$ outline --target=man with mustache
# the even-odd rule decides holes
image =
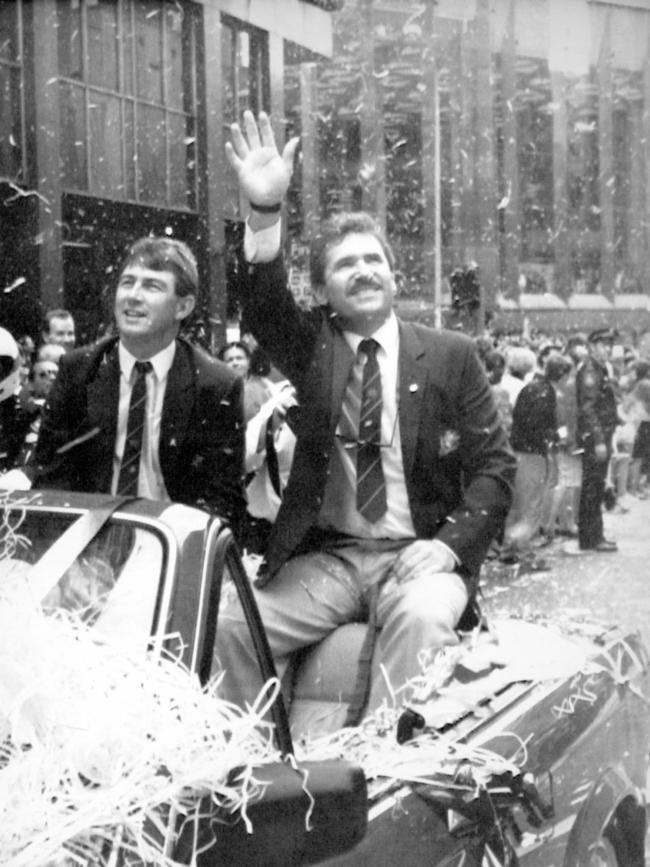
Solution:
[[[28,470],[36,486],[175,501],[204,508],[226,517],[238,531],[245,507],[243,483],[244,457],[243,380],[221,362],[179,336],[180,329],[194,309],[198,290],[198,272],[195,257],[184,242],[166,237],[144,237],[131,246],[122,265],[115,294],[114,311],[117,335],[69,352],[61,358],[59,372],[47,401],[32,465]]]
[[[317,642],[345,622],[368,619],[377,633],[374,672],[368,685],[360,684],[359,710],[374,711],[421,670],[421,663],[443,646],[458,643],[457,626],[471,621],[480,567],[492,539],[501,532],[510,503],[515,462],[502,429],[485,373],[469,337],[398,320],[394,309],[396,292],[393,252],[373,219],[366,213],[337,214],[322,224],[310,247],[311,288],[318,307],[302,311],[289,291],[280,251],[280,206],[290,180],[296,139],[279,154],[267,115],[244,114],[245,132],[234,124],[227,152],[250,210],[245,241],[248,277],[241,294],[244,320],[270,358],[297,388],[299,413],[294,429],[298,438],[291,474],[256,583],[258,603],[280,675],[293,651]],[[260,685],[241,613],[233,606],[220,615],[217,654],[225,696],[240,702],[252,702]]]

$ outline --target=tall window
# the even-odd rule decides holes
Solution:
[[[597,89],[586,75],[572,81],[568,91],[567,101],[568,109],[567,176],[569,242],[571,252],[573,289],[579,293],[597,291],[600,275],[600,211]]]
[[[553,150],[552,101],[550,77],[546,62],[529,58],[519,58],[517,80],[517,103],[519,184],[521,200],[522,256],[525,261],[547,262],[552,259],[551,235],[553,223]]]
[[[238,20],[225,15],[222,19],[222,45],[224,104],[224,122],[228,124],[241,120],[241,114],[246,109],[252,110],[255,114],[268,107],[269,99],[268,55],[267,35],[262,31],[249,26]]]
[[[197,208],[196,83],[196,49],[199,24],[195,4],[156,0],[57,0],[61,131],[62,183],[67,190],[88,192],[96,196],[190,210]]]
[[[23,80],[22,35],[22,2],[0,3],[0,175],[18,181],[23,180],[25,151],[24,144]]]
[[[241,122],[243,111],[249,109],[256,115],[262,110],[269,110],[270,102],[268,40],[267,33],[229,16],[223,14],[221,31],[222,37],[222,59],[223,121],[225,129],[225,140],[230,140],[229,127],[232,122]],[[234,172],[227,172],[225,178],[224,200],[229,216],[235,217],[238,213],[239,194]]]

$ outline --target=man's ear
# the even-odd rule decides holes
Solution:
[[[328,300],[326,292],[324,286],[311,286],[311,292],[313,297],[318,305],[323,305],[327,304]]]
[[[194,309],[196,304],[196,298],[193,294],[188,294],[183,296],[177,296],[177,306],[176,317],[180,322],[190,316]]]

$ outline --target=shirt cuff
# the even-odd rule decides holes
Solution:
[[[435,542],[446,550],[452,559],[454,563],[456,570],[460,565],[460,560],[452,549],[445,543],[438,539],[434,539]]]
[[[245,222],[244,242],[244,254],[247,261],[256,264],[270,262],[277,257],[280,250],[281,242],[281,222],[278,221],[267,228],[255,231],[250,228],[248,221]]]

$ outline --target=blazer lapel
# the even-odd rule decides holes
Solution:
[[[335,330],[332,343],[332,355],[330,361],[333,370],[332,381],[332,400],[331,405],[336,411],[332,414],[331,423],[333,429],[337,427],[346,388],[350,377],[355,355],[348,343],[340,332]]]
[[[119,396],[120,374],[117,343],[107,350],[99,362],[95,376],[87,382],[87,402],[88,428],[99,427],[101,431],[101,436],[110,441],[114,441],[117,422]]]
[[[188,351],[182,342],[177,341],[175,355],[168,376],[163,405],[159,445],[159,455],[164,476],[166,476],[165,467],[170,458],[178,453],[178,449],[185,436],[194,401],[194,388],[195,384],[191,361],[188,355]]]
[[[428,371],[423,361],[425,356],[424,349],[415,331],[409,323],[400,322],[399,373],[399,418],[402,454],[405,478],[409,479],[412,474],[419,434],[419,428],[422,415],[422,405],[425,395]]]

